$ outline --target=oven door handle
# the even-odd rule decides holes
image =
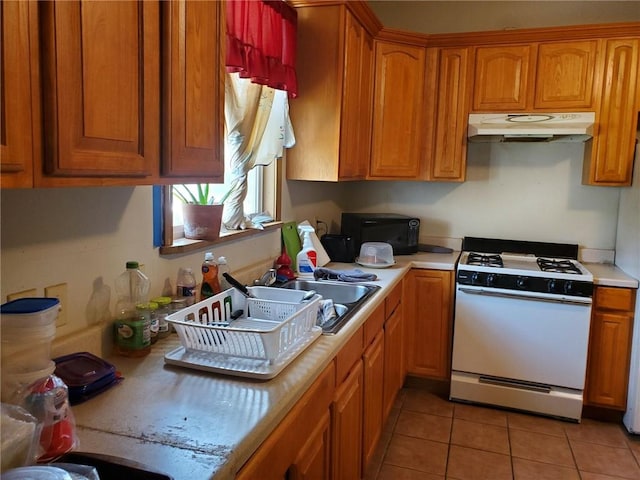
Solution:
[[[469,294],[471,294],[522,300],[526,299],[534,301],[539,301],[555,303],[569,304],[586,306],[590,306],[592,303],[592,299],[587,297],[577,297],[573,298],[564,296],[545,296],[530,292],[509,293],[508,291],[493,289],[489,290],[481,287],[464,287],[458,286],[458,291]]]

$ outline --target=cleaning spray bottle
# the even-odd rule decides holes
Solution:
[[[314,271],[317,265],[317,253],[312,243],[311,235],[314,231],[313,227],[309,226],[301,226],[299,228],[303,236],[303,242],[301,251],[297,255],[296,269],[298,277],[305,278],[313,278]]]

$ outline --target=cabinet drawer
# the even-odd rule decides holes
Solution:
[[[377,334],[381,331],[385,321],[385,304],[380,304],[369,317],[366,322],[364,326],[364,341],[363,346],[366,347],[372,343]]]
[[[610,287],[596,287],[595,292],[594,301],[596,309],[601,309],[625,311],[630,312],[634,309],[636,293],[634,289]]]
[[[402,282],[403,281],[399,282],[387,296],[385,299],[385,319],[388,319],[396,308],[400,303],[402,295]]]
[[[361,356],[363,352],[364,327],[360,327],[356,333],[352,336],[336,356],[336,385],[340,385],[346,377],[352,367]]]

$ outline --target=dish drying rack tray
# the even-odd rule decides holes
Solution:
[[[322,329],[316,325],[321,296],[316,295],[307,301],[301,301],[306,292],[295,290],[286,290],[270,287],[253,287],[250,292],[258,298],[248,298],[235,289],[227,290],[168,316],[167,321],[174,326],[182,346],[165,354],[165,363],[206,371],[255,378],[273,378],[314,341],[321,335]],[[244,314],[233,321],[231,315],[241,309]]]

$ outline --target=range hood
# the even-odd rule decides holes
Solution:
[[[580,112],[576,113],[541,113],[493,114],[469,114],[468,139],[472,142],[584,142],[592,137],[595,119],[595,112]]]

